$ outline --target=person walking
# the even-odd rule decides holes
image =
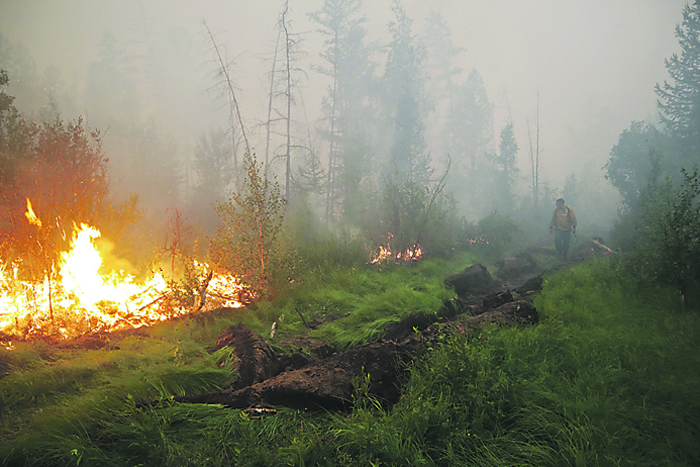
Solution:
[[[556,206],[550,224],[550,234],[554,233],[555,237],[555,244],[557,251],[562,259],[566,259],[568,252],[572,233],[576,233],[577,220],[573,209],[565,205],[565,201],[562,197],[556,200]]]

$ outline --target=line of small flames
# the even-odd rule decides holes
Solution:
[[[400,251],[396,253],[392,253],[390,245],[388,244],[386,248],[380,244],[379,248],[379,252],[370,260],[369,264],[376,264],[392,260],[395,262],[405,262],[414,261],[422,258],[423,254],[423,251],[419,244],[413,247],[407,248],[403,251]]]
[[[389,243],[394,234],[389,234],[388,239],[387,246],[379,245],[379,252],[373,256],[369,263],[370,264],[376,264],[392,260],[395,262],[407,262],[421,259],[423,255],[423,250],[418,244],[413,247],[407,248],[403,251],[392,253],[390,244]],[[473,238],[468,240],[470,245],[481,244],[489,244],[489,241],[480,237],[478,238]]]

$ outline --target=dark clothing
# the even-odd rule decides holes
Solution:
[[[566,258],[567,256],[570,244],[572,230],[563,230],[555,229],[555,245],[558,252],[562,258]]]

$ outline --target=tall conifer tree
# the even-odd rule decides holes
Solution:
[[[670,136],[676,140],[678,148],[675,158],[676,170],[684,166],[688,168],[693,163],[697,163],[700,152],[700,0],[696,0],[684,7],[682,23],[676,27],[676,33],[682,53],[672,55],[665,63],[672,82],[665,81],[662,85],[657,84],[656,92],[659,97],[658,104],[661,116],[661,120]]]
[[[389,25],[392,38],[389,48],[386,68],[383,80],[388,117],[393,127],[393,137],[390,148],[389,170],[400,180],[415,181],[427,184],[431,171],[430,158],[424,138],[425,125],[424,120],[427,104],[425,93],[426,74],[423,66],[426,55],[424,47],[412,30],[412,21],[408,16],[399,0],[395,0],[392,9],[397,19]]]
[[[330,83],[322,105],[325,127],[320,133],[328,141],[328,167],[326,183],[326,205],[327,217],[332,218],[339,205],[346,199],[353,199],[360,188],[368,167],[367,160],[369,156],[366,145],[361,144],[367,139],[367,119],[373,86],[373,73],[376,66],[371,59],[372,47],[364,43],[367,33],[364,27],[367,18],[360,14],[361,0],[325,0],[321,9],[308,15],[319,26],[318,32],[324,36],[324,49],[321,54],[324,63],[315,67],[317,71],[329,77]]]

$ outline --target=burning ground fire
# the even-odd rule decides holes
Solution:
[[[392,253],[390,242],[393,234],[389,233],[386,247],[379,245],[379,252],[373,256],[373,258],[368,262],[371,264],[381,264],[389,261],[393,261],[397,263],[404,262],[414,261],[422,258],[423,252],[419,244],[415,244],[414,246],[406,248],[405,250]]]
[[[234,276],[211,273],[206,264],[194,263],[199,276],[207,278],[199,281],[199,288],[188,291],[195,306],[185,306],[174,300],[171,288],[163,275],[157,272],[145,281],[136,282],[134,277],[123,272],[113,272],[104,276],[99,271],[103,263],[100,251],[95,247],[94,240],[101,235],[98,229],[82,224],[75,229],[70,250],[61,253],[57,271],[40,281],[21,280],[17,265],[10,265],[0,262],[0,335],[6,336],[0,343],[5,348],[12,348],[12,340],[29,339],[40,336],[68,339],[95,332],[108,332],[151,325],[200,310],[218,307],[242,307],[239,297],[247,292]],[[38,228],[43,225],[35,214],[28,199],[26,219]]]

